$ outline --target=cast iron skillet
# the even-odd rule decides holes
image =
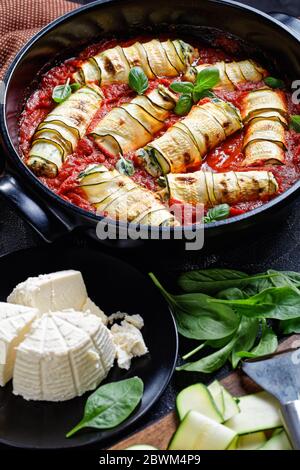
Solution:
[[[21,161],[18,154],[18,116],[25,92],[42,70],[44,72],[85,45],[103,37],[136,35],[140,32],[176,31],[178,35],[187,33],[199,38],[206,37],[213,40],[217,28],[237,36],[251,45],[253,52],[262,51],[264,56],[260,57],[263,62],[271,59],[281,76],[285,72],[290,79],[300,78],[300,43],[297,34],[276,20],[254,9],[231,1],[209,0],[152,0],[148,3],[137,0],[101,0],[72,12],[53,22],[36,35],[17,55],[6,76],[6,92],[4,102],[0,111],[0,122],[3,148],[6,155],[6,167],[0,179],[0,192],[42,236],[45,240],[50,241],[79,227],[93,233],[100,218],[65,201],[45,187],[29,170]],[[205,226],[205,236],[222,235],[269,221],[271,217],[279,216],[288,203],[298,194],[300,187],[299,181],[287,191],[266,204],[248,213]],[[160,233],[165,229],[159,229]]]

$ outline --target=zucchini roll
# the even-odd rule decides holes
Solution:
[[[187,68],[198,56],[198,52],[190,45],[179,39],[173,41],[169,40],[162,42],[156,39],[152,39],[154,40],[144,43],[137,42],[128,47],[117,46],[102,52],[82,63],[79,70],[74,76],[75,80],[84,83],[94,82],[100,85],[107,85],[115,82],[128,83],[129,70],[135,66],[140,66],[144,71],[148,78],[152,79],[160,76],[174,77],[187,70]]]
[[[220,88],[230,90],[235,90],[238,86],[241,83],[249,81],[254,82],[258,82],[268,75],[267,71],[255,62],[251,60],[244,60],[242,61],[225,63],[227,62],[221,61],[212,64],[201,64],[195,67],[190,67],[185,75],[185,79],[194,82],[198,73],[207,68],[213,67],[218,69],[220,77],[220,80],[215,89]]]
[[[57,106],[52,110],[38,127],[34,135],[32,146],[29,153],[27,164],[37,176],[55,177],[63,163],[70,154],[74,152],[78,142],[85,134],[87,128],[100,105],[103,98],[100,89],[94,85],[90,87],[85,86],[74,93],[66,100]]]
[[[282,92],[269,89],[259,89],[246,95],[242,103],[242,116],[247,125],[243,146],[244,150],[245,158],[243,162],[243,166],[253,166],[263,164],[283,164],[285,159],[286,142],[285,131],[288,123],[287,104],[284,96]]]
[[[102,149],[112,155],[125,154],[138,148],[146,144],[151,141],[156,133],[164,127],[165,121],[169,114],[176,104],[177,96],[165,87],[160,85],[147,95],[137,96],[131,101],[113,109],[98,123],[91,133],[100,149]]]
[[[207,207],[212,207],[219,204],[225,203],[232,204],[259,199],[264,199],[275,194],[278,190],[278,185],[273,173],[266,171],[257,171],[237,172],[231,171],[223,173],[217,173],[201,171],[187,174],[169,174],[165,176],[166,188],[162,193],[171,199],[192,204],[203,204]]]
[[[206,153],[242,127],[239,111],[232,105],[220,99],[213,99],[201,105],[195,105],[186,117],[169,128],[165,134],[153,141],[143,149],[138,150],[138,155],[144,159],[146,169],[151,175],[156,176],[169,173],[178,173],[185,172],[201,163],[202,158]]]
[[[108,170],[104,165],[92,164],[87,167],[78,177],[78,182],[86,197],[90,203],[94,206],[98,213],[104,213],[115,219],[138,224],[160,226],[171,226],[179,224],[154,193],[137,185],[132,179],[125,175],[120,174],[117,170]]]

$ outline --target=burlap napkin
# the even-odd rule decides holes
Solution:
[[[24,44],[37,32],[44,26],[59,16],[72,10],[79,6],[66,0],[0,0],[0,80],[2,79],[9,64],[15,55]]]

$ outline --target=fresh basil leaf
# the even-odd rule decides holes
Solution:
[[[217,293],[216,298],[231,300],[244,299],[246,296],[242,290],[236,287],[230,287],[232,288],[225,289]]]
[[[234,346],[236,339],[234,338],[227,344],[221,349],[213,353],[194,362],[190,362],[176,368],[177,371],[189,371],[205,373],[210,373],[214,372],[223,366],[227,360]]]
[[[255,342],[258,333],[259,327],[259,320],[256,318],[251,318],[243,316],[235,337],[236,340],[231,353],[231,363],[233,368],[235,369],[241,359],[237,353],[242,350],[249,351],[253,346]]]
[[[71,84],[70,85],[71,91],[74,92],[75,92],[81,88],[81,85],[79,83],[75,82]]]
[[[174,110],[175,114],[180,115],[180,116],[188,114],[192,106],[193,102],[192,103],[192,98],[190,94],[184,94],[180,96],[177,102]]]
[[[288,287],[272,287],[274,288],[269,288],[251,297],[240,300],[229,300],[215,299],[211,298],[208,302],[230,305],[238,314],[252,317],[263,318],[271,318],[281,320],[285,320],[299,317],[300,301],[300,294],[296,289]]]
[[[116,164],[116,169],[122,174],[124,174],[128,176],[132,176],[135,172],[135,170],[133,162],[130,160],[126,159],[122,156],[120,156],[120,158]]]
[[[192,94],[194,103],[196,103],[202,99],[206,97],[213,98],[215,97],[215,95],[212,91],[208,90],[200,90],[194,89]]]
[[[200,292],[208,294],[215,294],[218,292],[232,287],[241,288],[248,285],[253,285],[262,280],[268,279],[272,277],[272,275],[261,274],[253,275],[249,275],[241,271],[228,269],[219,269],[211,268],[213,269],[195,270],[184,273],[179,277],[178,284],[185,292]]]
[[[216,67],[207,67],[198,73],[196,79],[195,89],[199,91],[212,89],[212,88],[218,84],[220,80],[220,76],[219,71]]]
[[[262,319],[262,328],[261,337],[259,342],[250,352],[244,351],[240,351],[237,355],[242,358],[252,358],[261,356],[274,353],[277,349],[278,345],[278,341],[277,336],[274,332],[270,326],[268,326],[265,319]]]
[[[227,204],[220,204],[208,210],[207,214],[204,218],[204,223],[209,223],[225,219],[229,216],[230,212],[230,206]]]
[[[299,313],[299,317],[297,318],[290,319],[281,321],[280,324],[280,329],[283,334],[289,334],[296,333],[300,333],[300,311]]]
[[[130,87],[130,88],[137,92],[140,96],[141,95],[147,90],[149,86],[149,82],[147,77],[144,71],[141,67],[137,66],[130,69],[128,82]]]
[[[202,340],[212,340],[227,337],[237,329],[239,322],[239,318],[231,308],[215,308],[210,301],[210,297],[204,294],[195,293],[195,294],[172,295],[164,289],[154,275],[151,272],[149,275],[169,304],[174,313],[179,333],[188,338]]]
[[[290,128],[292,129],[298,133],[300,133],[300,115],[291,115],[290,120]]]
[[[185,82],[175,81],[170,86],[171,90],[172,90],[178,93],[192,93],[194,86],[193,84],[189,82]]]
[[[110,429],[117,426],[128,418],[136,408],[141,400],[143,393],[144,386],[142,380],[136,376],[132,378],[107,384],[100,387],[89,397],[86,403],[82,420],[65,436],[70,437],[85,427],[100,429]]]
[[[270,87],[275,89],[277,88],[281,89],[285,87],[285,84],[283,80],[279,79],[270,76],[264,78],[264,83]]]
[[[71,87],[69,84],[69,80],[67,80],[67,82],[63,85],[59,85],[55,87],[54,88],[52,94],[52,98],[56,103],[60,103],[64,101],[69,98],[72,92]]]

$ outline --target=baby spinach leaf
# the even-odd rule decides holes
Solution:
[[[138,376],[120,381],[109,383],[98,388],[88,399],[85,406],[83,419],[65,436],[70,437],[82,429],[88,427],[100,429],[110,429],[116,427],[130,416],[140,402],[143,395],[144,386],[142,381]]]
[[[256,318],[250,318],[245,316],[241,318],[241,322],[235,336],[236,340],[231,353],[231,363],[233,368],[236,368],[241,358],[237,353],[242,350],[248,351],[252,348],[255,342],[258,333],[259,325],[259,320]]]
[[[220,303],[232,306],[240,315],[244,315],[252,317],[265,318],[271,318],[281,320],[285,320],[299,317],[300,301],[300,294],[296,289],[289,287],[272,287],[274,288],[269,288],[251,297],[245,299],[237,300],[210,299],[209,302],[216,303]]]
[[[246,351],[241,351],[237,353],[237,356],[244,358],[254,358],[260,356],[274,353],[277,349],[278,345],[278,340],[276,335],[270,326],[268,326],[266,320],[262,318],[262,328],[261,337],[259,342],[250,352]]]
[[[246,298],[246,296],[244,292],[240,289],[236,287],[232,287],[223,290],[217,293],[216,298],[222,299],[233,300],[242,299]]]
[[[299,317],[297,318],[290,319],[281,321],[280,324],[280,329],[283,334],[289,334],[296,333],[300,333],[300,311],[299,313]]]
[[[231,308],[221,308],[215,306],[210,302],[211,298],[207,295],[198,293],[192,294],[172,295],[164,289],[154,275],[151,272],[149,275],[169,304],[174,313],[179,333],[188,338],[202,340],[217,339],[226,337],[235,331],[239,323],[239,318]]]
[[[207,373],[211,373],[217,370],[223,366],[227,360],[234,346],[236,340],[235,337],[221,349],[213,353],[194,362],[190,362],[176,368],[177,371],[189,371]]]
[[[141,67],[137,66],[134,67],[130,69],[128,80],[129,86],[129,87],[140,95],[141,95],[147,90],[149,86],[149,82],[147,77],[144,71]]]
[[[253,285],[262,279],[270,279],[271,275],[260,274],[252,276],[240,271],[228,269],[222,269],[212,268],[214,269],[195,270],[184,273],[179,277],[178,284],[185,292],[201,292],[209,294],[214,294],[222,290],[233,287],[240,288],[249,284]]]

